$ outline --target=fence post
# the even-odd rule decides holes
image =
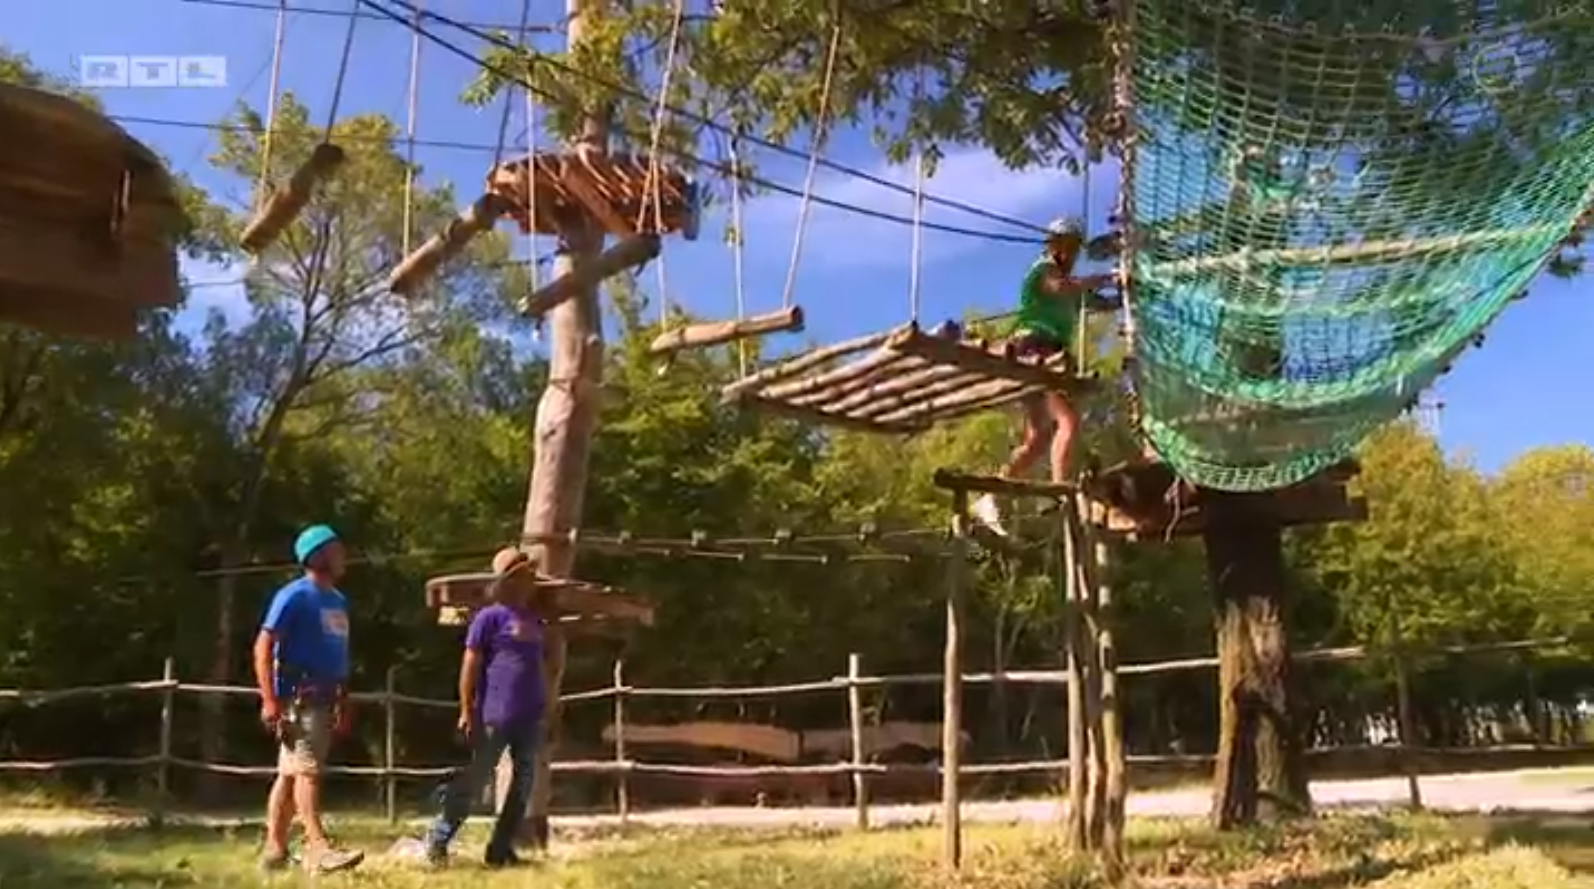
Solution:
[[[383,767],[385,812],[390,825],[396,825],[398,821],[395,768],[396,752],[396,681],[397,665],[391,665],[386,672],[383,701],[384,711],[384,752]]]
[[[869,826],[869,814],[866,777],[863,770],[866,760],[864,737],[862,691],[860,686],[861,670],[861,656],[857,653],[850,653],[848,657],[848,703],[852,767],[851,776],[856,812],[856,825],[859,830],[867,830]]]
[[[625,708],[626,690],[624,676],[624,658],[616,658],[613,669],[614,703],[615,760],[617,768],[615,789],[617,813],[622,826],[628,824],[630,811],[629,794],[629,768],[625,739]]]
[[[160,718],[159,751],[156,780],[156,795],[151,822],[157,827],[164,823],[169,797],[169,773],[172,754],[174,709],[176,691],[175,684],[175,664],[172,656],[164,660],[162,679],[164,683]]]

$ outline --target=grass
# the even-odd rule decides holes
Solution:
[[[1097,884],[1093,870],[1058,847],[1054,830],[1038,826],[980,826],[969,829],[965,872],[959,878],[945,878],[936,867],[939,831],[925,828],[856,832],[640,831],[559,838],[554,859],[522,872],[490,873],[463,858],[480,854],[480,824],[463,839],[460,861],[445,874],[423,873],[380,855],[395,837],[383,826],[342,823],[344,841],[373,853],[361,872],[320,880],[321,885],[394,889],[504,889],[527,886],[587,889],[974,889],[1089,889]],[[1132,824],[1130,850],[1137,882],[1150,889],[1342,889],[1369,884],[1380,889],[1569,889],[1594,876],[1594,831],[1587,822],[1522,815],[1504,818],[1338,816],[1236,835],[1217,835],[1191,822],[1146,820]],[[0,833],[0,887],[164,889],[262,884],[253,868],[256,834],[179,827],[160,832],[127,828],[48,837]],[[277,885],[298,885],[297,875],[274,878]]]

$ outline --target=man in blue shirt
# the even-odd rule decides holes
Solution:
[[[334,587],[345,568],[346,556],[335,532],[326,525],[305,528],[294,544],[295,559],[305,570],[304,575],[276,591],[254,644],[253,662],[261,700],[261,721],[279,742],[278,774],[268,800],[266,849],[261,865],[271,871],[289,866],[288,838],[296,809],[305,830],[304,867],[321,873],[355,868],[363,859],[363,853],[335,849],[327,838],[320,816],[320,779],[333,736],[346,728],[345,685],[349,672],[348,613],[345,597]]]

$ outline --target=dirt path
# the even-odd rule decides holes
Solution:
[[[1594,815],[1594,770],[1567,769],[1467,775],[1428,776],[1422,779],[1424,801],[1432,810],[1460,812],[1527,810]],[[725,808],[677,809],[634,814],[631,822],[660,827],[842,827],[852,824],[855,812],[849,807],[789,809]],[[1313,782],[1314,801],[1322,808],[1374,808],[1403,804],[1407,794],[1403,778]],[[140,816],[93,813],[64,814],[0,810],[0,832],[50,834],[138,825]],[[1045,822],[1059,817],[1059,803],[1053,799],[965,803],[964,816],[968,822],[999,823]],[[1135,794],[1127,802],[1130,816],[1202,816],[1210,803],[1207,790],[1196,789]],[[873,822],[879,824],[927,823],[936,819],[936,804],[879,806],[870,810]],[[556,817],[554,827],[579,831],[615,825],[614,815]],[[184,824],[230,827],[254,823],[254,819],[186,817],[175,819]]]

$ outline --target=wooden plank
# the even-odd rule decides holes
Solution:
[[[748,376],[721,389],[724,403],[731,403],[744,396],[756,393],[767,386],[795,377],[822,366],[843,356],[881,345],[897,334],[903,327],[896,330],[862,336],[810,351],[800,356]]]
[[[835,398],[880,379],[887,378],[904,366],[917,367],[919,359],[882,349],[872,354],[811,376],[771,386],[759,394],[762,399],[787,401],[794,404],[822,407],[841,413],[851,413],[830,404]]]
[[[584,207],[589,215],[600,224],[607,233],[622,238],[632,238],[638,235],[637,226],[616,208],[613,201],[604,195],[596,178],[592,174],[584,154],[579,154],[573,163],[568,159],[564,166],[562,183]]]
[[[961,391],[937,396],[890,412],[878,417],[882,421],[938,420],[967,406],[978,405],[983,407],[993,402],[1004,403],[1009,400],[1015,400],[1036,391],[1037,387],[1033,385],[1006,379],[996,379],[968,386]]]
[[[1005,379],[1036,384],[1058,391],[1072,391],[1080,381],[1072,374],[1056,370],[1038,361],[1029,359],[1007,358],[1003,353],[978,345],[925,334],[915,326],[893,337],[889,342],[889,347],[901,352],[918,356],[938,364],[955,365],[994,379]]]
[[[793,306],[788,308],[740,319],[692,324],[660,333],[649,346],[649,353],[655,355],[665,355],[688,349],[700,348],[782,332],[801,332],[804,327],[804,316],[801,307]]]
[[[175,306],[182,298],[176,250],[166,243],[144,243],[116,246],[108,236],[104,241],[56,228],[44,228],[8,218],[0,218],[0,284],[18,300],[27,294],[74,293],[109,304],[120,303],[135,306]]]
[[[578,265],[572,270],[560,275],[527,298],[521,305],[522,314],[532,318],[540,317],[571,298],[628,269],[645,264],[658,256],[663,248],[660,238],[654,235],[637,235],[619,241],[588,262]]]
[[[745,397],[743,401],[762,410],[793,419],[862,432],[875,433],[910,434],[925,431],[929,424],[885,423],[862,419],[849,415],[832,413],[819,408],[798,406],[778,401],[770,401],[755,397]]]
[[[932,478],[936,487],[959,492],[974,492],[998,494],[1013,497],[1030,497],[1056,499],[1069,497],[1077,491],[1076,486],[1070,483],[1056,483],[968,474],[946,469],[937,469]]]

